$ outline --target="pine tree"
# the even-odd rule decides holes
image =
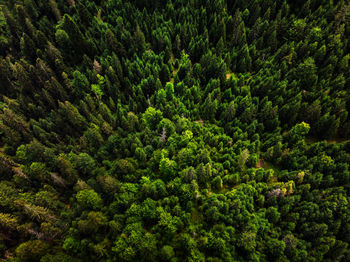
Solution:
[[[135,43],[136,51],[138,54],[142,54],[146,47],[145,37],[139,26],[137,24],[136,30],[134,34],[134,39]]]
[[[11,81],[12,75],[10,69],[6,60],[1,57],[0,58],[0,92],[3,94],[9,94],[13,92],[12,87],[13,89]]]
[[[25,33],[24,33],[21,39],[20,43],[21,49],[24,55],[28,57],[31,61],[33,61],[35,60],[36,52],[35,44],[31,38]]]
[[[38,48],[43,49],[46,47],[48,40],[44,33],[43,34],[40,30],[36,30],[34,34],[34,38],[36,43],[38,47]]]
[[[38,13],[38,8],[35,2],[36,1],[30,0],[24,0],[24,7],[26,12],[32,19],[37,18],[39,14]]]
[[[16,62],[14,66],[15,68],[15,74],[19,81],[20,88],[24,93],[31,92],[34,90],[34,85],[31,78],[29,73],[28,73],[27,69],[24,68],[21,63]],[[22,61],[21,61],[22,63],[24,62]]]
[[[66,45],[67,41],[67,34],[69,37],[69,39],[72,44],[72,48],[76,51],[77,54],[89,53],[90,49],[82,33],[77,25],[73,19],[67,14],[65,14],[63,18],[62,27],[61,25],[62,31],[61,30],[59,34],[65,40],[61,43]],[[66,34],[65,36],[64,32],[65,30]]]
[[[277,39],[277,33],[275,29],[274,29],[270,35],[269,36],[267,42],[268,46],[271,47],[271,51],[274,52],[275,52],[278,44]]]
[[[63,102],[65,103],[59,102],[59,109],[58,111],[62,117],[68,121],[76,130],[81,130],[85,128],[87,123],[83,116],[79,113],[78,109],[68,101]]]
[[[65,30],[58,29],[55,34],[55,38],[58,45],[62,50],[68,53],[71,49],[72,47],[73,49],[73,44],[70,39],[68,35]]]
[[[93,19],[93,18],[88,10],[84,4],[80,1],[78,1],[75,6],[76,6],[79,16],[80,19],[84,26],[89,27]]]
[[[225,47],[224,44],[223,38],[221,37],[217,43],[216,48],[216,53],[218,57],[222,57],[223,52]]]
[[[238,26],[236,30],[234,31],[233,40],[233,44],[236,45],[240,46],[245,43],[246,43],[246,39],[245,26],[243,20]]]
[[[21,38],[21,31],[17,22],[14,18],[12,14],[13,13],[10,13],[6,6],[2,6],[2,10],[5,17],[11,33],[14,45],[14,47],[19,46],[19,42]]]
[[[49,4],[53,13],[54,14],[57,21],[61,20],[62,19],[61,14],[61,13],[56,2],[56,0],[49,0]]]
[[[23,31],[21,32],[26,32],[26,23],[25,21],[27,17],[28,19],[28,15],[22,5],[16,5],[16,8],[18,20],[21,27]]]
[[[240,72],[246,72],[251,70],[252,66],[252,60],[250,56],[248,46],[246,45],[245,44],[241,51],[242,57],[240,61],[239,62],[238,67]]]
[[[117,40],[112,30],[111,29],[107,29],[105,35],[105,39],[108,49],[112,51],[117,52],[117,44],[118,46]]]
[[[317,64],[321,64],[323,61],[325,57],[326,53],[326,45],[323,45],[316,51],[315,56],[315,61]]]

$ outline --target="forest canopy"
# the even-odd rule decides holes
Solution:
[[[350,185],[349,176],[350,154],[350,3],[344,0],[165,0],[0,0],[0,261],[26,262],[133,261],[210,262],[229,261],[350,261]]]

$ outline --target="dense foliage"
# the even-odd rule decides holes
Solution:
[[[325,0],[192,0],[188,1],[178,0],[0,0],[0,257],[7,261],[208,261],[350,261],[350,192],[349,175],[350,153],[350,6],[349,1]]]

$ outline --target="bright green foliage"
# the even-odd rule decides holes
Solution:
[[[75,239],[71,237],[69,237],[65,239],[63,245],[63,249],[64,249],[73,253],[78,253],[80,248],[80,242]]]
[[[169,101],[173,100],[174,94],[174,87],[172,83],[167,83],[165,87],[166,92],[166,96],[168,100]]]
[[[101,98],[102,97],[104,93],[103,94],[103,89],[105,82],[105,81],[104,77],[98,74],[97,73],[98,83],[99,84],[93,84],[91,85],[91,89],[95,95],[99,98]]]
[[[159,165],[160,172],[164,175],[166,180],[171,178],[175,175],[176,167],[176,162],[171,160],[168,158],[162,158]]]
[[[102,201],[100,196],[93,190],[89,190],[85,189],[86,190],[79,191],[76,196],[77,201],[81,207],[88,209],[99,209],[102,205]]]
[[[89,154],[85,153],[81,153],[78,155],[72,155],[72,160],[78,170],[82,172],[84,174],[90,173],[94,168],[95,166],[95,161]]]
[[[163,115],[161,111],[156,109],[152,107],[149,107],[145,112],[143,115],[143,119],[144,119],[146,124],[150,129],[154,129],[162,119]]]
[[[308,133],[310,129],[310,125],[307,123],[303,122],[301,123],[296,125],[288,132],[288,136],[290,140],[290,143],[295,144],[305,138],[305,137]]]
[[[58,29],[55,34],[55,38],[59,46],[65,50],[68,50],[69,47],[71,47],[71,43],[68,35],[64,30],[60,29]]]
[[[170,261],[211,262],[228,261],[350,261],[350,114],[350,50],[349,1],[292,1],[248,0],[244,1],[122,0],[0,0],[0,260],[13,261],[67,262],[92,261]]]

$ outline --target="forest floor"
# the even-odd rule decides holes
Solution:
[[[174,84],[174,78],[179,69],[174,69],[172,73],[172,76],[170,80],[171,83]]]
[[[263,159],[264,158],[259,158],[257,166],[258,168],[273,169],[274,171],[278,171],[279,169],[272,163]]]
[[[203,128],[204,123],[205,122],[201,119],[199,120],[194,121],[192,122],[197,123],[200,124]]]
[[[273,177],[271,182],[276,182],[278,181],[278,177],[281,171],[279,167],[268,161],[263,160],[265,159],[259,158],[258,163],[256,167],[258,168],[271,169],[273,170]]]
[[[265,168],[266,165],[264,159],[260,158],[259,159],[257,164],[257,168]]]

